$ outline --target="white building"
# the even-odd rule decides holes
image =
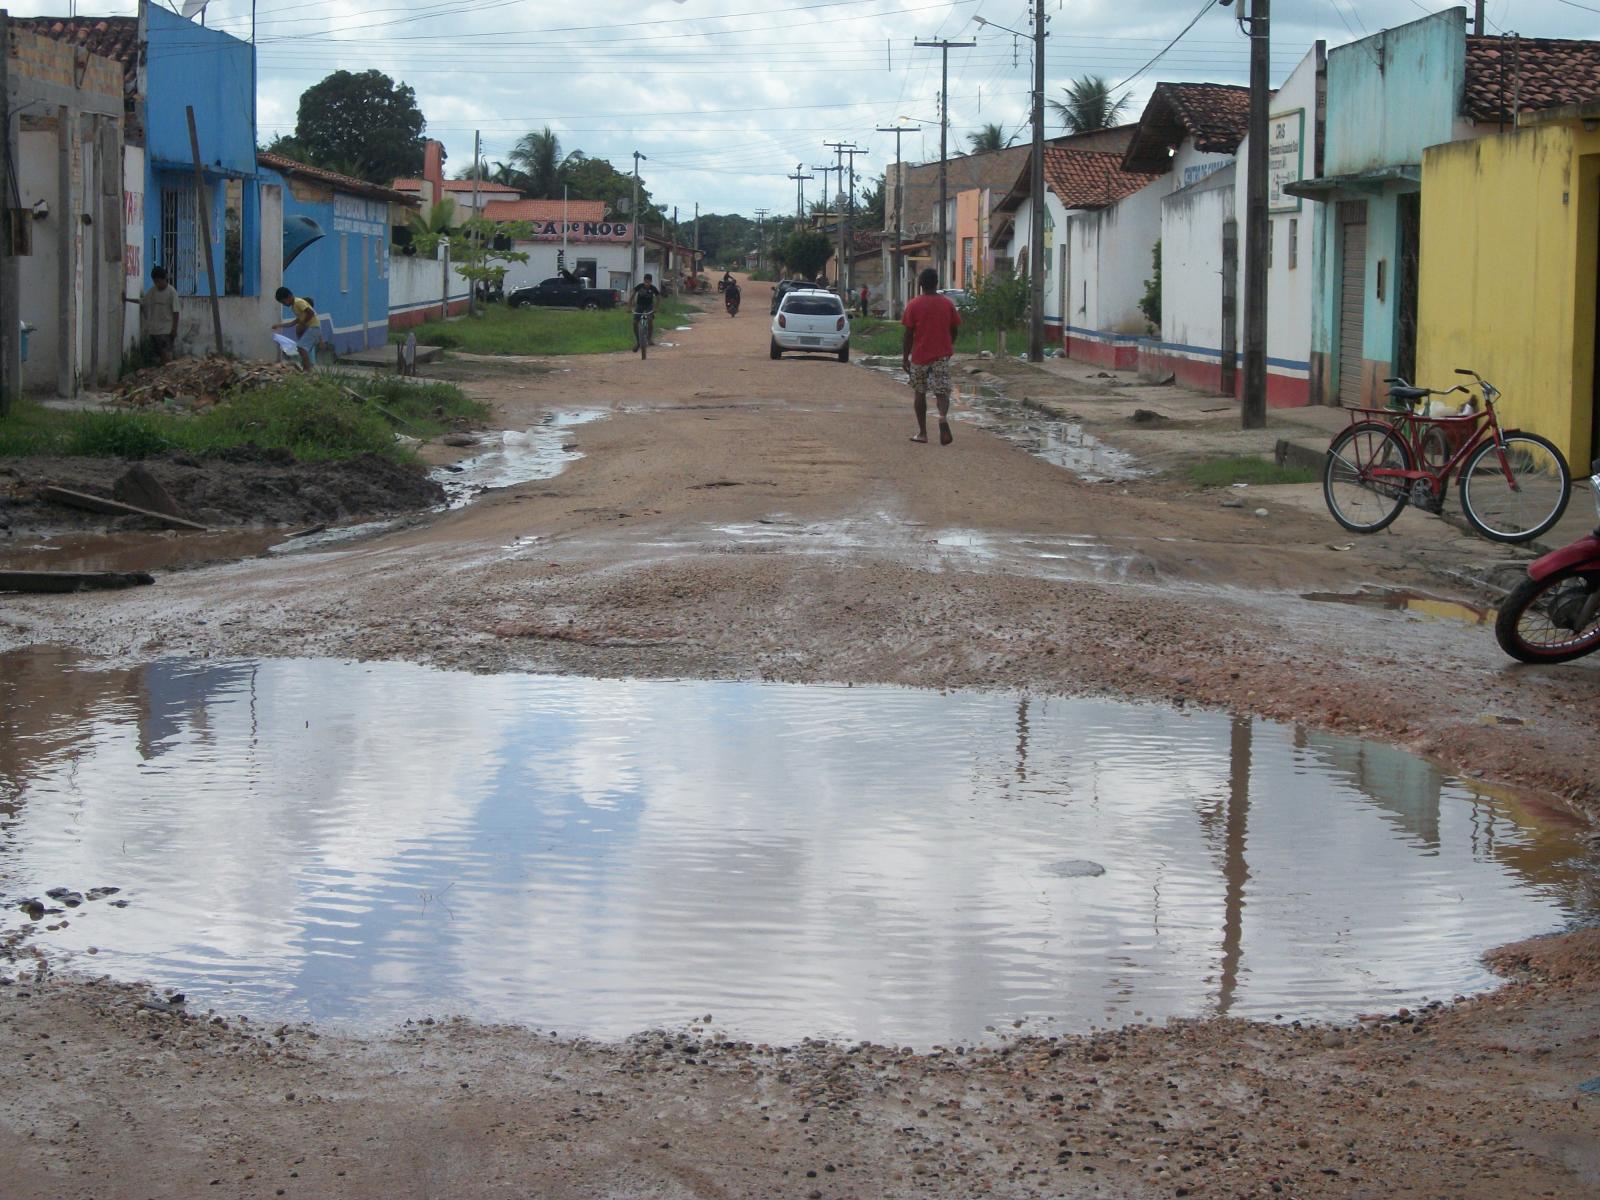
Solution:
[[[520,223],[531,227],[533,236],[513,238],[508,248],[529,255],[526,262],[510,262],[504,284],[506,292],[553,277],[563,268],[590,282],[591,286],[627,292],[632,286],[632,244],[634,231],[632,221],[607,219],[603,201],[517,200],[486,204],[484,214],[491,221]]]
[[[1239,388],[1243,281],[1242,268],[1246,204],[1243,166],[1230,164],[1163,197],[1161,209],[1162,295],[1160,338],[1139,344],[1138,361],[1141,372],[1152,378],[1171,374],[1184,384],[1236,395]],[[1280,407],[1309,403],[1309,354],[1314,284],[1311,258],[1315,241],[1314,202],[1287,194],[1284,186],[1315,175],[1322,124],[1321,82],[1325,68],[1325,48],[1319,41],[1274,95],[1269,115],[1268,356],[1268,403]],[[1244,138],[1237,151],[1238,164],[1246,161],[1249,140]]]

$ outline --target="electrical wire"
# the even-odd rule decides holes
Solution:
[[[1123,90],[1163,58],[1208,12],[1217,7],[1215,0],[1207,1],[1182,29],[1156,54],[1130,75],[1108,89],[1108,93]]]

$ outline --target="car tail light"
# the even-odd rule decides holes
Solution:
[[[836,330],[843,331],[845,327],[846,321],[844,316],[840,316],[836,324]]]
[[[778,319],[779,327],[787,329],[786,318],[784,314],[780,313]]]

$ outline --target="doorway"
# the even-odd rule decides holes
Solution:
[[[1367,243],[1367,201],[1339,201],[1338,210],[1341,246],[1341,276],[1339,292],[1338,349],[1338,369],[1337,390],[1340,403],[1345,406],[1360,406],[1363,402],[1365,274]]]

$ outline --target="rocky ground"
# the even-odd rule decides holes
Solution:
[[[121,661],[164,655],[329,655],[417,660],[468,669],[866,682],[1124,696],[1233,710],[1376,737],[1433,755],[1450,767],[1592,812],[1600,799],[1592,758],[1600,659],[1550,669],[1513,666],[1481,625],[1317,598],[1381,587],[1482,603],[1461,581],[1474,547],[1409,514],[1387,534],[1354,541],[1302,497],[1235,509],[1167,474],[1091,485],[964,421],[952,447],[914,444],[905,388],[886,375],[821,358],[768,360],[764,289],[754,284],[740,319],[713,313],[644,362],[622,355],[490,371],[465,382],[508,428],[526,428],[553,409],[599,409],[607,418],[573,428],[568,469],[340,550],[189,570],[130,594],[8,599],[0,610],[0,650],[51,642]],[[24,1083],[0,1096],[0,1172],[6,1196],[143,1196],[155,1170],[165,1194],[372,1196],[1400,1195],[1592,1195],[1600,1182],[1600,1098],[1576,1090],[1597,1072],[1597,942],[1589,932],[1504,953],[1519,981],[1484,999],[1342,1031],[1218,1021],[937,1053],[835,1046],[747,1047],[707,1026],[612,1046],[460,1023],[409,1026],[389,1038],[355,1040],[136,1007],[143,992],[35,973],[25,945],[0,999],[0,1042]],[[1107,437],[1128,423],[1114,394],[1033,376],[1023,387],[1094,410]],[[1140,427],[1139,453],[1170,467],[1193,429]]]

